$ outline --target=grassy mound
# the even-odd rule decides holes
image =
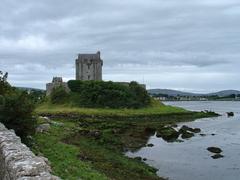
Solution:
[[[119,109],[101,108],[82,108],[78,107],[68,104],[54,105],[50,103],[44,103],[38,106],[35,110],[37,114],[45,115],[43,114],[60,115],[71,115],[75,114],[76,116],[93,117],[91,116],[100,117],[121,117],[125,118],[130,117],[149,117],[167,115],[171,114],[175,114],[192,113],[182,108],[167,106],[161,103],[156,101],[152,101],[150,106],[148,107],[137,109],[131,109],[123,108]]]

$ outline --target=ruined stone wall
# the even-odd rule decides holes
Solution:
[[[47,83],[46,86],[46,95],[49,96],[50,96],[54,88],[56,88],[62,86],[65,90],[66,92],[70,92],[70,90],[67,83],[65,82],[54,82],[52,83]]]
[[[6,129],[4,125],[0,123],[0,180],[58,180],[61,178],[51,175],[51,169],[46,158],[42,157],[38,157],[34,155],[26,145],[22,144],[20,138],[16,136],[13,130]]]

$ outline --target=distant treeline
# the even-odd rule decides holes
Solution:
[[[182,96],[184,95],[171,96],[167,94],[164,94],[161,93],[157,94],[149,94],[153,97],[158,98],[163,97],[170,100],[178,100],[180,98],[198,99],[203,98],[210,100],[214,100],[229,99],[233,99],[240,98],[240,94],[233,94],[225,96],[220,96],[216,95],[206,96],[202,95],[204,96]]]

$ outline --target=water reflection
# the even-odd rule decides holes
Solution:
[[[134,153],[128,152],[127,154],[132,157],[139,156],[148,160],[145,162],[159,169],[158,174],[161,176],[169,177],[170,180],[215,180],[215,179],[222,180],[236,180],[240,179],[240,106],[240,102],[168,102],[168,104],[183,107],[192,110],[208,110],[215,111],[225,115],[220,117],[200,119],[193,122],[183,123],[179,123],[178,126],[186,125],[190,127],[201,128],[202,134],[206,134],[206,136],[202,136],[198,133],[192,138],[181,143],[177,142],[169,143],[161,139],[156,137],[156,134],[150,137],[148,144],[153,144],[153,147],[144,147]],[[212,154],[205,149],[210,146],[215,146],[220,147],[223,151],[224,158],[215,160],[211,158]],[[228,117],[224,114],[231,111],[235,113],[234,117]]]

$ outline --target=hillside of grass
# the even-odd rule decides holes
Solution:
[[[36,108],[35,112],[38,114],[56,114],[54,115],[63,114],[73,114],[85,116],[103,116],[112,117],[110,116],[117,117],[115,116],[123,117],[144,116],[164,115],[173,114],[179,114],[190,113],[190,112],[182,108],[170,106],[167,106],[161,103],[157,102],[154,101],[149,107],[137,109],[119,109],[99,108],[85,108],[75,107],[68,104],[58,105],[54,105],[50,103],[47,102],[40,105]]]

